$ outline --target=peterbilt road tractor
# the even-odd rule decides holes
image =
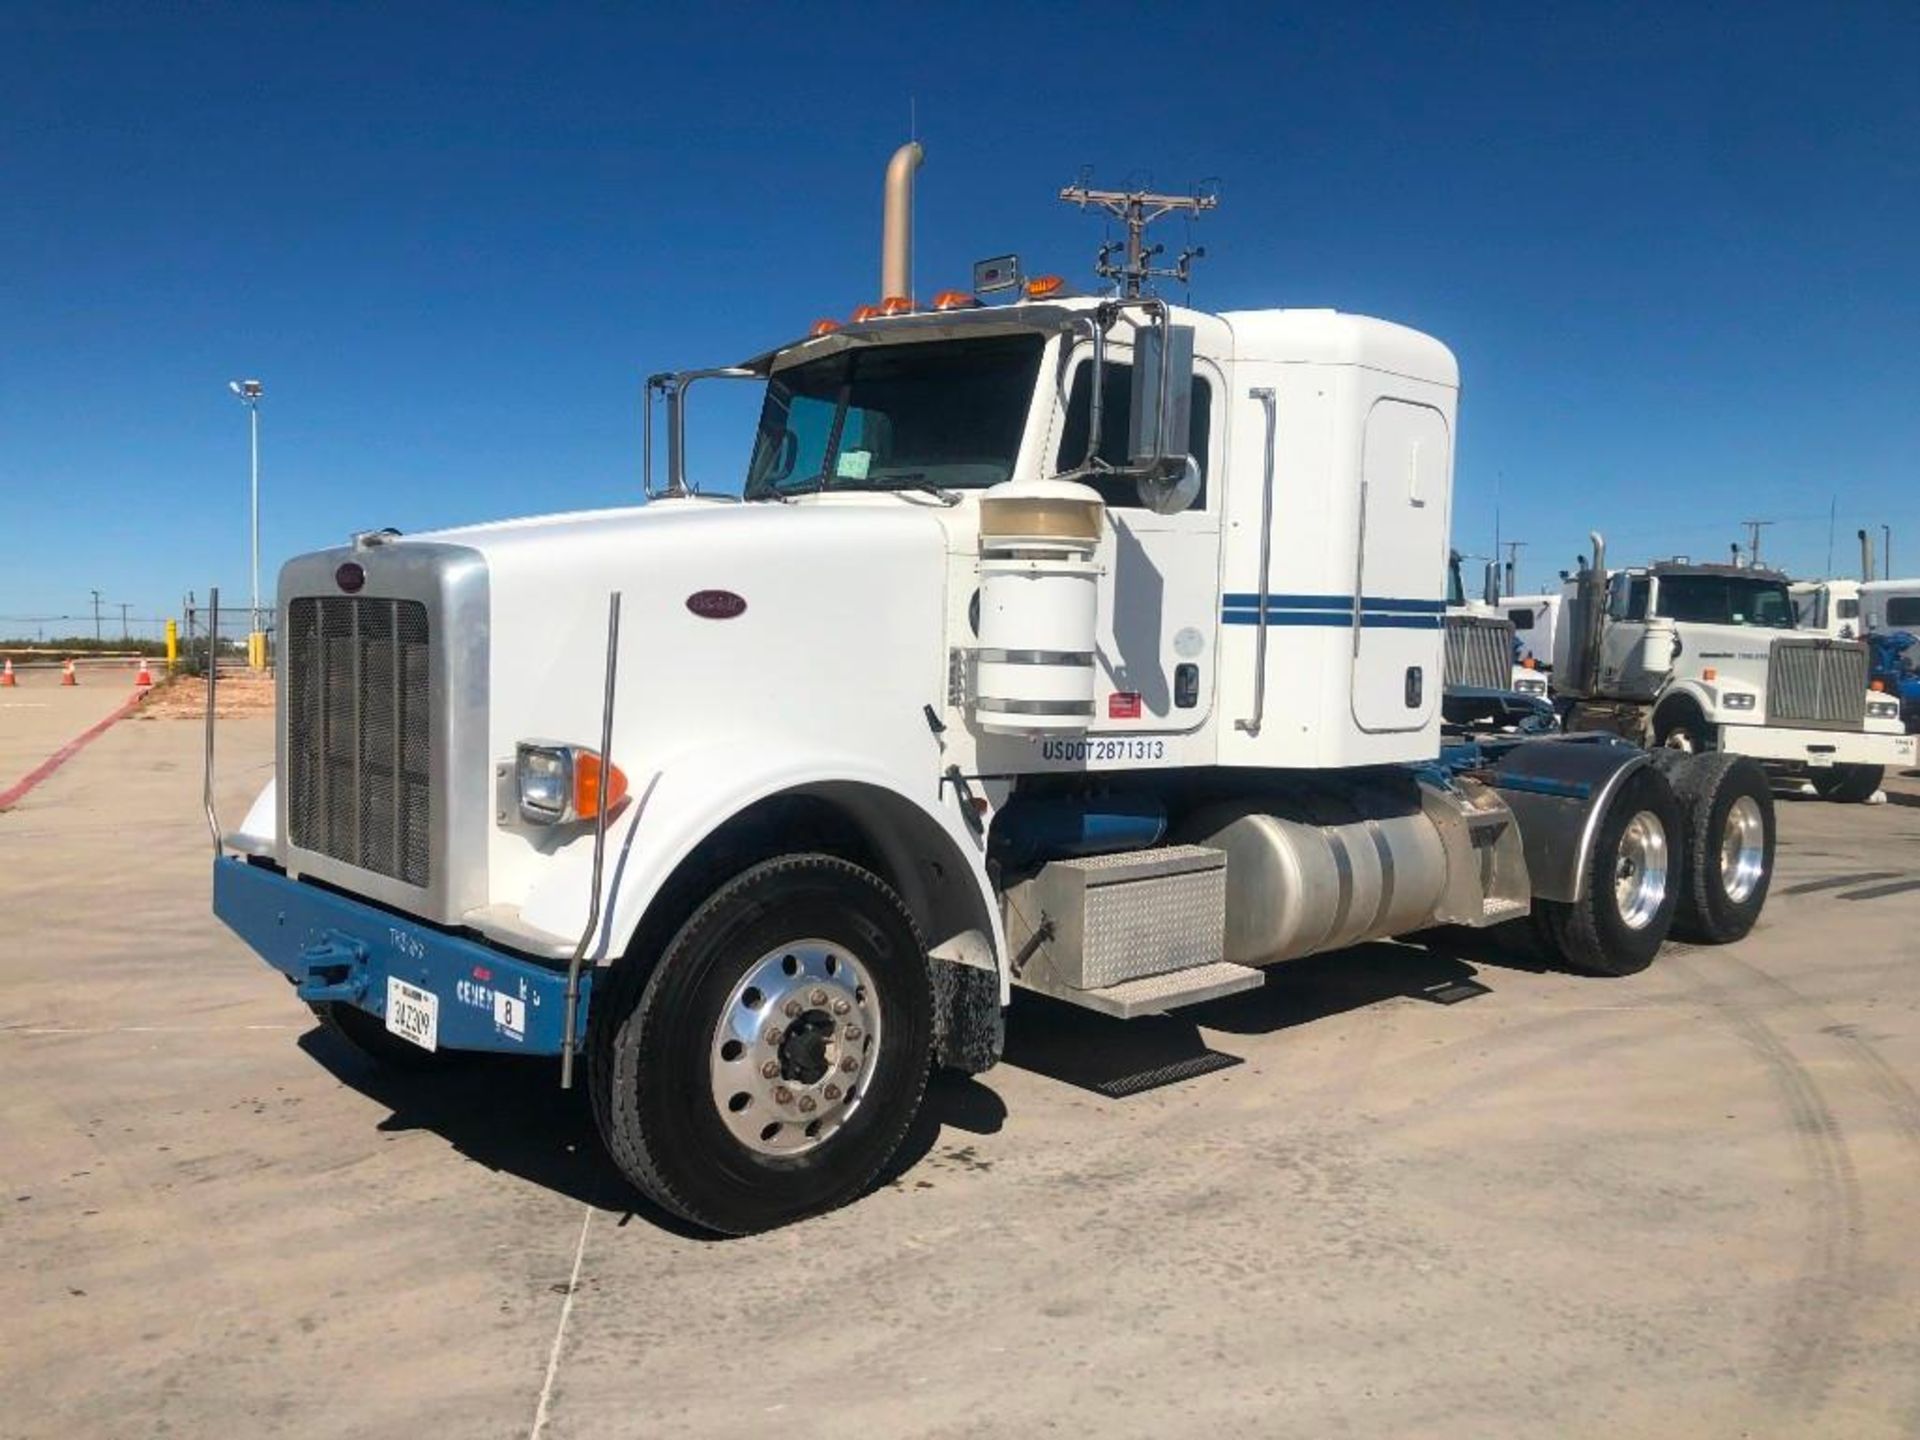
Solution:
[[[1568,730],[1616,732],[1638,742],[1694,753],[1717,751],[1749,755],[1781,773],[1805,776],[1822,796],[1839,801],[1865,801],[1877,792],[1885,767],[1915,764],[1915,738],[1903,733],[1899,699],[1871,687],[1869,647],[1859,641],[1798,629],[1786,576],[1758,568],[1671,561],[1607,572],[1603,537],[1594,534],[1594,559],[1567,582],[1565,610],[1557,633],[1553,685],[1564,706]]]
[[[1737,754],[1661,757],[1607,735],[1442,743],[1442,662],[1458,369],[1442,343],[1400,325],[1323,309],[1199,312],[1152,297],[1143,229],[1156,197],[1075,191],[1128,224],[1110,293],[1077,299],[1005,259],[980,266],[975,290],[884,302],[731,366],[655,376],[647,410],[665,415],[664,482],[647,504],[404,535],[376,529],[287,563],[278,580],[278,773],[236,829],[215,828],[214,908],[341,1037],[383,1063],[442,1067],[473,1051],[554,1057],[561,1083],[582,1085],[617,1167],[664,1209],[718,1233],[758,1231],[859,1197],[902,1145],[934,1065],[978,1073],[1000,1056],[1005,1008],[1024,990],[1124,1021],[1259,987],[1281,961],[1438,926],[1484,928],[1525,919],[1552,962],[1604,977],[1640,971],[1674,928],[1699,941],[1741,937],[1765,904],[1774,853],[1773,808],[1762,772]],[[739,494],[696,490],[680,438],[690,386],[755,385],[761,414]],[[889,226],[888,276],[905,276],[898,223]]]

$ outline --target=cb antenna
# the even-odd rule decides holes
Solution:
[[[1138,299],[1151,279],[1169,278],[1183,285],[1190,283],[1190,262],[1205,256],[1204,246],[1183,249],[1172,267],[1156,267],[1151,262],[1164,252],[1164,245],[1146,243],[1147,226],[1171,213],[1182,212],[1193,217],[1218,207],[1218,194],[1202,186],[1190,195],[1161,194],[1145,190],[1103,190],[1090,187],[1083,176],[1081,182],[1061,189],[1058,198],[1083,210],[1096,206],[1124,223],[1126,240],[1102,243],[1095,273],[1118,284],[1124,299]],[[1118,263],[1113,259],[1115,251],[1123,252]]]

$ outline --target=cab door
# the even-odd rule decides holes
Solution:
[[[1217,478],[1225,474],[1224,382],[1209,361],[1195,360],[1189,450],[1202,470],[1201,490],[1191,507],[1177,514],[1160,516],[1142,504],[1131,477],[1082,477],[1105,500],[1110,523],[1102,544],[1095,714],[1089,733],[1101,735],[1176,733],[1196,729],[1209,715],[1214,699],[1221,528]],[[1048,462],[1054,474],[1078,468],[1087,454],[1092,365],[1084,347],[1067,376],[1066,396],[1050,436]],[[1112,465],[1125,463],[1133,371],[1125,347],[1110,345],[1103,367],[1100,457]]]

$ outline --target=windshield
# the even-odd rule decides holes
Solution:
[[[1682,622],[1791,629],[1795,626],[1794,610],[1784,583],[1757,578],[1708,575],[1666,575],[1659,578],[1657,614]]]
[[[856,347],[778,372],[769,379],[745,487],[748,498],[775,492],[933,487],[981,489],[1011,477],[1034,393],[1045,338],[1037,333]]]

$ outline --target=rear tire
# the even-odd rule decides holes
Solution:
[[[339,1002],[309,1003],[309,1008],[322,1026],[352,1048],[382,1067],[400,1071],[427,1072],[444,1069],[466,1058],[466,1052],[427,1050],[389,1032],[381,1019],[351,1005]]]
[[[1668,773],[1683,813],[1684,856],[1680,869],[1680,901],[1672,930],[1678,937],[1698,943],[1722,944],[1739,940],[1750,932],[1764,907],[1773,872],[1775,853],[1775,819],[1771,788],[1764,770],[1750,758],[1721,753],[1689,758]]]
[[[783,856],[748,868],[701,904],[649,969],[650,957],[630,956],[596,987],[589,1040],[590,1090],[597,1125],[616,1164],[651,1200],[698,1226],[727,1235],[758,1232],[846,1203],[861,1194],[898,1150],[918,1110],[928,1077],[933,1038],[933,995],[925,947],[908,911],[891,888],[867,871],[835,856],[808,854]]]
[[[1650,964],[1670,929],[1679,898],[1678,875],[1682,832],[1680,807],[1663,773],[1645,764],[1624,778],[1602,817],[1583,877],[1584,897],[1574,902],[1537,901],[1538,932],[1550,941],[1551,954],[1569,969],[1592,975],[1615,977],[1638,973]]]
[[[1815,789],[1822,798],[1839,803],[1864,803],[1880,788],[1884,777],[1884,767],[1865,765],[1836,765],[1829,768],[1811,771],[1810,779]]]

